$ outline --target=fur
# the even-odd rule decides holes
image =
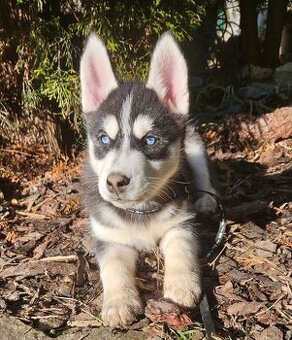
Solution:
[[[198,244],[196,234],[195,212],[185,192],[186,183],[193,183],[188,189],[195,195],[196,189],[214,192],[210,180],[204,144],[192,125],[188,121],[189,99],[187,65],[178,45],[170,33],[165,33],[158,41],[153,53],[147,82],[119,83],[115,78],[106,49],[102,41],[92,33],[89,37],[82,56],[80,69],[82,104],[87,129],[88,153],[84,174],[84,192],[92,233],[97,245],[96,251],[104,292],[102,315],[104,324],[114,327],[122,327],[128,325],[144,310],[135,282],[135,268],[139,251],[150,251],[159,244],[165,261],[164,297],[186,307],[194,307],[198,302],[201,294],[200,273],[198,261]],[[199,211],[209,211],[215,208],[215,201],[207,195],[199,195],[194,207]]]

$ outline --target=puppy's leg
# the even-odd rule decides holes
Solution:
[[[210,179],[207,154],[206,153],[204,143],[200,135],[195,132],[193,127],[188,126],[186,135],[185,144],[185,150],[188,163],[191,168],[193,177],[195,184],[197,190],[201,190],[208,191],[212,193],[216,194],[216,190],[212,186]],[[194,209],[198,212],[212,212],[216,210],[217,204],[214,198],[207,194],[202,194],[200,198],[195,202]]]
[[[142,306],[138,291],[135,285],[134,279],[137,254],[135,250],[124,246],[116,245],[109,245],[99,257],[100,272],[104,293],[104,297],[102,311],[102,317],[104,324],[113,327],[122,327],[129,324],[134,321],[137,314],[141,313],[142,309]]]
[[[167,232],[161,240],[160,247],[164,256],[165,266],[164,289],[164,297],[170,299],[176,303],[188,307],[193,307],[198,303],[201,293],[200,270],[197,256],[198,248],[197,241],[191,230],[186,226],[176,227]]]

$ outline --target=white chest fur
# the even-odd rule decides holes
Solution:
[[[94,235],[101,241],[120,244],[134,247],[139,250],[150,250],[155,247],[160,239],[164,236],[166,232],[175,227],[181,227],[194,216],[186,210],[186,204],[179,209],[172,205],[169,206],[150,217],[147,223],[141,224],[130,223],[125,220],[115,212],[110,214],[106,208],[103,212],[105,218],[104,220],[108,219],[114,227],[110,227],[100,222],[93,217],[90,218],[91,226]]]

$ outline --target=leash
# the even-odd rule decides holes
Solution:
[[[225,213],[224,209],[219,197],[215,194],[211,192],[203,190],[196,190],[196,192],[200,192],[205,193],[209,195],[213,198],[214,198],[216,202],[219,209],[220,215],[220,221],[217,233],[215,238],[215,242],[213,246],[206,256],[207,261],[209,261],[212,256],[217,248],[218,248],[222,241],[225,233],[226,228]]]
[[[213,197],[216,201],[220,214],[220,221],[217,233],[215,238],[215,242],[210,251],[207,253],[206,257],[207,263],[221,243],[223,239],[225,233],[226,227],[225,214],[224,209],[219,198],[216,194],[203,190],[198,190],[196,191],[208,194]],[[210,308],[206,291],[203,291],[203,296],[199,306],[202,319],[206,332],[206,340],[213,340],[216,332],[214,324],[210,310]]]

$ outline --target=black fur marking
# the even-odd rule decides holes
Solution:
[[[124,137],[121,130],[121,121],[124,119],[121,116],[123,102],[130,93],[133,97],[131,106],[130,121],[131,126],[133,126],[134,121],[141,114],[149,117],[153,122],[154,127],[151,133],[159,138],[158,143],[152,147],[146,146],[143,140],[138,140],[135,136],[131,134],[130,141],[130,148],[138,150],[142,152],[151,160],[160,160],[168,157],[168,146],[180,138],[184,139],[186,122],[185,115],[173,114],[167,106],[162,104],[154,91],[149,89],[141,82],[134,82],[132,83],[124,83],[110,93],[107,99],[102,103],[97,111],[86,115],[86,120],[87,130],[90,138],[94,141],[95,151],[95,155],[97,159],[103,159],[109,150],[113,148],[118,149],[121,145]],[[109,113],[115,116],[120,127],[120,130],[115,140],[109,145],[103,145],[97,138],[102,128],[102,121]]]

